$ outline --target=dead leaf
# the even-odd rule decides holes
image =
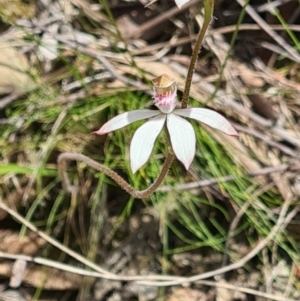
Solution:
[[[0,94],[19,93],[21,94],[29,91],[35,88],[36,84],[30,74],[32,74],[32,70],[25,55],[24,55],[17,51],[17,49],[6,44],[0,41],[2,45],[0,50],[1,54],[0,59],[0,75],[1,73],[0,82]]]
[[[43,239],[33,232],[28,232],[24,237],[20,237],[18,232],[15,232],[11,230],[4,230],[0,229],[0,251],[11,254],[21,254],[30,256],[36,254],[39,249],[45,244],[45,240]]]
[[[14,23],[19,19],[28,19],[32,18],[35,14],[36,13],[36,9],[37,1],[33,0],[21,1],[23,0],[0,0],[0,18],[2,18],[4,22],[10,23]]]
[[[25,297],[24,297],[20,291],[16,290],[7,290],[3,291],[0,291],[0,300],[3,301],[15,301],[13,300],[22,301],[27,301]]]
[[[258,94],[249,94],[248,97],[250,100],[252,104],[252,107],[253,111],[262,116],[268,119],[274,120],[276,119],[278,114],[276,114],[273,108],[272,102],[266,98]]]
[[[216,292],[216,301],[232,301],[233,299],[233,295],[234,291],[223,287],[217,287]],[[225,284],[226,284],[226,281],[221,279],[219,282]]]
[[[189,288],[174,288],[173,290],[172,288],[172,293],[168,296],[167,301],[205,301],[210,300],[209,296],[205,293],[200,291],[201,290],[197,290]]]
[[[28,264],[26,269],[24,273],[23,282],[33,287],[43,287],[44,289],[55,290],[77,290],[81,285],[83,281],[83,276],[62,271],[55,269],[32,264]],[[12,262],[0,262],[0,277],[11,277],[12,274],[13,264]]]
[[[3,203],[7,205],[8,207],[17,211],[21,205],[22,200],[24,192],[25,192],[25,188],[22,188],[18,190],[13,190],[3,201]],[[2,209],[0,209],[0,221],[4,219],[8,215],[6,211]],[[0,80],[1,82],[1,78]]]

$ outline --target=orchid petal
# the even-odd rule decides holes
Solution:
[[[158,110],[150,110],[147,109],[143,110],[136,110],[128,112],[123,113],[111,119],[107,122],[97,131],[93,132],[94,134],[101,135],[111,132],[126,126],[136,121],[137,121],[155,116],[156,116],[162,113]]]
[[[148,121],[140,127],[136,131],[132,139],[130,147],[130,160],[132,172],[134,173],[146,163],[153,149],[154,143],[157,137],[161,131],[163,126],[165,122],[166,116],[165,114],[161,114],[153,118]]]
[[[219,130],[230,136],[238,136],[238,133],[236,131],[226,118],[214,111],[209,109],[199,108],[189,108],[185,109],[179,109],[174,111],[173,113],[184,117],[188,117],[194,119],[207,125],[211,127]]]
[[[196,141],[194,129],[190,123],[184,119],[172,113],[168,114],[167,121],[167,125],[173,150],[176,156],[184,165],[187,171],[195,156]]]

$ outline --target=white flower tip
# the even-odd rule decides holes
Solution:
[[[206,111],[210,113],[209,114],[209,115],[205,117],[209,117],[210,114],[212,116],[211,120],[203,120],[202,122],[214,128],[219,130],[224,133],[230,136],[234,136],[238,137],[239,135],[235,129],[227,119],[218,113],[213,111],[210,112],[208,110]]]
[[[196,138],[194,130],[191,124],[183,118],[174,114],[169,114],[167,118],[167,126],[172,146],[174,153],[177,158],[184,166],[188,170],[194,158],[196,150]]]
[[[192,161],[186,162],[181,161],[183,164],[186,170],[188,170],[189,169],[191,164],[193,160],[194,159],[190,160]]]
[[[234,136],[239,137],[239,135],[232,125],[230,124],[227,125],[227,126],[223,128],[219,128],[219,130],[230,136]]]
[[[185,159],[180,161],[183,163],[183,164],[186,170],[190,170],[189,169],[194,159],[196,152],[196,140],[195,142],[195,146],[194,144],[193,149],[191,148],[186,158],[183,158]]]
[[[93,133],[91,134],[102,135],[103,135],[107,133],[108,132],[103,131],[101,127],[99,130],[91,132]]]
[[[134,174],[147,162],[139,162],[134,158],[131,157],[130,160],[130,165],[132,173]]]
[[[135,174],[140,167],[138,169],[135,165],[134,167],[131,161],[131,169],[133,174]]]

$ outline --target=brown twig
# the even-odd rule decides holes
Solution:
[[[275,239],[276,235],[280,234],[285,228],[284,226],[290,223],[290,222],[298,212],[300,208],[300,206],[296,206],[288,215],[287,213],[292,201],[293,200],[289,199],[284,202],[284,203],[276,224],[265,239],[261,240],[248,254],[236,262],[234,263],[218,269],[198,275],[187,277],[183,282],[182,280],[176,281],[165,281],[163,286],[180,285],[187,284],[222,274],[232,270],[235,270],[245,266],[245,264],[255,256],[273,240]],[[158,285],[162,285],[162,283],[153,281],[151,283],[147,282],[141,281],[140,284],[147,285],[151,285],[153,286]]]
[[[73,251],[62,244],[48,235],[41,231],[36,228],[33,224],[28,221],[18,213],[12,209],[10,209],[7,205],[3,203],[2,199],[0,197],[0,208],[5,211],[23,225],[40,236],[41,237],[46,241],[68,255],[77,260],[83,263],[87,266],[100,273],[109,275],[111,273],[103,269],[97,265],[91,262],[79,254]]]
[[[57,161],[58,165],[59,173],[63,183],[64,189],[70,193],[78,191],[78,188],[71,185],[67,173],[67,161],[79,161],[84,163],[98,171],[103,172],[107,176],[111,178],[123,189],[132,196],[140,199],[149,197],[153,192],[157,190],[158,186],[162,183],[174,159],[174,155],[169,152],[167,156],[163,165],[160,173],[155,181],[149,187],[144,190],[137,190],[133,187],[114,171],[107,167],[82,154],[76,153],[70,153],[66,152],[61,154],[60,154]]]
[[[180,9],[179,8],[175,6],[168,11],[164,13],[159,15],[155,18],[151,19],[150,21],[146,22],[140,26],[139,27],[138,29],[125,37],[126,39],[137,38],[145,31],[150,29],[164,21],[169,19],[179,13],[185,10],[200,1],[196,0],[192,0],[194,1],[190,1]]]
[[[183,279],[184,277],[154,275],[132,276],[117,275],[113,278],[110,276],[104,275],[101,273],[88,270],[72,265],[63,264],[63,263],[39,257],[34,257],[18,254],[11,254],[5,253],[0,251],[0,258],[14,260],[22,260],[49,267],[58,269],[59,270],[79,275],[92,277],[100,279],[106,279],[122,281],[143,281],[160,280],[162,285],[164,284],[164,280],[168,280]],[[291,299],[281,296],[277,296],[273,294],[264,293],[257,290],[231,284],[212,281],[202,280],[198,280],[197,283],[203,285],[231,290],[255,296],[264,298],[269,300],[280,301],[296,301],[295,299]]]
[[[292,59],[297,62],[300,63],[300,56],[298,52],[295,49],[285,42],[285,40],[272,29],[256,12],[251,5],[247,4],[247,6],[245,0],[235,0],[243,7],[246,5],[246,11],[257,23],[263,30],[279,44],[282,48],[286,50],[286,52],[290,54],[291,59]]]
[[[204,279],[219,275],[234,269],[242,267],[261,250],[269,244],[271,240],[275,238],[276,235],[281,233],[285,229],[284,225],[287,225],[297,213],[300,208],[300,206],[296,206],[288,215],[287,213],[291,204],[291,200],[286,200],[283,205],[277,222],[268,236],[260,242],[258,244],[255,248],[244,257],[232,264],[222,268],[209,272],[189,277],[180,277],[164,275],[133,276],[119,275],[113,274],[106,271],[97,265],[88,261],[87,259],[69,249],[43,232],[39,230],[29,222],[24,219],[20,214],[9,208],[0,200],[0,208],[4,210],[17,220],[54,246],[65,252],[78,261],[93,269],[95,271],[88,271],[84,269],[43,258],[23,255],[8,254],[0,251],[0,257],[3,258],[15,260],[22,260],[35,263],[80,275],[88,276],[106,279],[124,281],[138,281],[139,284],[151,286],[166,286],[190,283],[195,282],[205,285],[219,287],[223,287],[231,290],[235,290],[276,301],[296,301],[296,300],[270,294],[247,288],[238,287],[228,284],[202,280]]]
[[[132,50],[131,53],[133,55],[139,55],[152,52],[157,51],[165,47],[169,47],[171,48],[187,44],[195,41],[199,35],[195,34],[190,36],[179,38],[173,42],[168,41],[150,45],[142,48]],[[212,36],[217,33],[222,34],[230,33],[236,30],[236,25],[232,25],[228,26],[225,26],[221,28],[211,29],[206,33],[206,36]],[[256,24],[239,24],[239,31],[255,31],[262,30],[260,26]],[[278,31],[282,31],[286,29],[281,25],[269,25],[273,30]],[[289,28],[294,31],[300,32],[300,25],[289,25]]]
[[[236,176],[228,175],[223,177],[218,178],[214,178],[198,181],[183,184],[177,185],[173,187],[167,186],[162,186],[158,188],[158,191],[167,192],[174,190],[188,190],[196,188],[210,186],[218,184],[225,182],[232,181],[236,179]],[[281,164],[277,166],[263,168],[256,171],[252,172],[242,175],[239,176],[241,177],[245,176],[248,177],[253,177],[265,175],[273,173],[280,173],[290,169],[293,171],[297,171],[300,170],[300,162],[291,162],[289,163]]]
[[[25,95],[23,94],[17,93],[13,93],[9,95],[0,99],[0,110],[3,109],[11,103],[16,100],[19,99],[20,96]]]
[[[280,150],[283,153],[292,157],[297,158],[300,156],[298,152],[292,150],[292,149],[281,143],[279,143],[273,140],[269,136],[258,131],[254,129],[248,127],[242,126],[236,123],[232,122],[232,123],[237,131],[238,130],[239,132],[243,132],[261,140],[265,143]]]

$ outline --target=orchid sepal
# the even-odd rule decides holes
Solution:
[[[167,126],[170,136],[172,146],[174,153],[178,159],[178,160],[182,162],[186,169],[188,170],[193,160],[195,155],[196,145],[196,141],[195,132],[191,124],[183,118],[177,115],[173,114],[168,114],[167,121]]]
[[[230,136],[239,136],[235,129],[234,128],[227,119],[220,114],[212,110],[203,108],[187,108],[185,109],[179,109],[174,111],[174,114],[189,118],[194,119],[211,127],[217,129],[226,134]]]
[[[133,173],[134,173],[144,165],[148,160],[153,149],[155,140],[156,140],[164,125],[165,124],[166,116],[165,114],[161,114],[151,119],[138,128],[135,133],[132,139],[130,146],[130,159],[131,169]]]
[[[153,110],[145,109],[143,110],[135,110],[123,113],[111,119],[107,122],[98,130],[93,132],[95,134],[99,135],[103,135],[116,130],[124,127],[136,121],[137,121],[156,116],[160,114],[160,111],[156,110]]]

